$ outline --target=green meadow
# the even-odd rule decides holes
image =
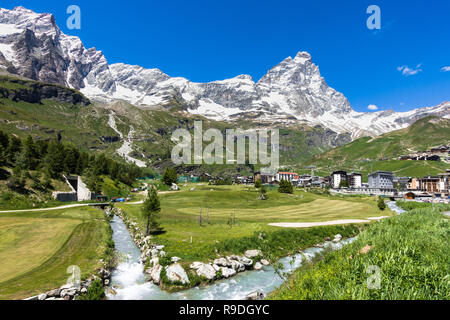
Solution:
[[[65,272],[69,266],[76,265],[80,267],[82,274],[82,278],[92,275],[99,266],[100,259],[104,258],[107,249],[106,242],[111,238],[111,230],[102,210],[87,207],[34,213],[0,214],[0,221],[0,282],[0,299],[5,300],[26,298],[64,285],[70,275]]]
[[[450,300],[450,281],[449,277],[450,269],[450,245],[449,241],[450,229],[450,220],[438,210],[434,211],[430,208],[416,208],[404,214],[372,224],[360,234],[355,242],[341,250],[327,254],[324,259],[315,265],[310,265],[297,271],[277,290],[267,297],[268,299],[283,300],[433,300]],[[378,284],[372,276],[374,268],[378,268],[380,277]],[[440,210],[450,210],[448,205]]]
[[[376,199],[368,197],[336,197],[324,194],[317,194],[309,192],[297,191],[292,195],[278,193],[276,190],[268,192],[268,200],[263,201],[258,199],[259,194],[257,190],[252,187],[238,186],[196,186],[196,191],[184,191],[160,194],[162,212],[160,216],[160,222],[166,233],[155,236],[154,242],[166,246],[165,250],[172,256],[176,256],[188,261],[208,259],[215,256],[214,252],[226,242],[233,240],[239,240],[263,233],[279,232],[286,229],[268,226],[269,223],[280,222],[317,222],[341,219],[359,219],[384,215],[392,215],[390,211],[381,212],[376,206]],[[122,209],[145,230],[145,220],[142,216],[141,210],[142,204],[117,204]],[[292,232],[300,231],[293,228]]]

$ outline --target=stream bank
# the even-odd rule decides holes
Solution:
[[[225,300],[241,300],[246,299],[248,295],[257,292],[268,294],[284,282],[271,265],[262,266],[260,270],[256,270],[239,273],[231,278],[217,280],[211,283],[176,292],[167,292],[152,282],[148,282],[144,270],[145,266],[141,259],[142,254],[135,242],[134,238],[130,233],[127,225],[119,216],[115,216],[111,222],[116,249],[121,257],[121,261],[116,269],[112,272],[111,283],[107,291],[107,298],[113,300],[214,300],[218,299]],[[305,264],[319,258],[329,251],[341,249],[344,245],[353,242],[356,238],[350,238],[345,240],[337,239],[333,241],[328,241],[315,247],[308,248],[297,254],[279,260],[284,267],[283,272],[291,272]],[[138,241],[146,244],[146,238]]]

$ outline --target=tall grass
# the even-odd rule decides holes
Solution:
[[[439,212],[426,208],[418,208],[402,215],[375,223],[363,232],[354,243],[339,251],[330,253],[323,260],[313,267],[298,271],[280,288],[270,295],[268,299],[360,299],[364,300],[405,299],[421,300],[450,299],[450,248],[449,244],[450,228],[449,220]],[[377,266],[381,272],[381,280],[379,289],[369,289],[367,283],[371,275],[368,271],[370,266]]]
[[[411,201],[397,201],[396,204],[403,209],[408,211],[411,210],[421,208],[432,208],[432,203],[428,203]],[[450,211],[450,204],[446,204],[438,203],[439,204],[435,204],[435,210],[443,212],[446,211]]]

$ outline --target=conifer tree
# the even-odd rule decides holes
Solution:
[[[158,233],[162,231],[162,229],[158,221],[160,214],[161,209],[159,200],[156,188],[152,186],[152,188],[148,190],[148,195],[143,205],[142,210],[142,215],[146,218],[147,222],[146,229],[146,235],[154,234]]]

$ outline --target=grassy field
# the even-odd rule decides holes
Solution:
[[[295,272],[288,281],[268,297],[268,299],[299,300],[328,300],[341,299],[350,300],[369,299],[376,300],[399,299],[428,300],[439,299],[446,300],[450,299],[450,286],[449,279],[450,267],[449,260],[450,254],[449,232],[450,228],[449,219],[444,217],[441,212],[425,208],[418,208],[404,214],[374,224],[360,234],[357,241],[340,251],[329,253],[324,260],[313,266],[308,266]],[[378,288],[369,289],[367,283],[376,284],[368,278],[374,274],[367,271],[370,266],[376,266],[380,269],[381,280]]]
[[[72,265],[78,265],[81,269],[83,278],[91,275],[99,265],[99,261],[105,253],[107,240],[110,236],[110,228],[101,210],[84,207],[71,209],[36,213],[27,213],[5,214],[0,215],[0,276],[0,299],[20,299],[53,289],[64,284],[69,276],[66,272],[67,268]]]
[[[263,232],[273,232],[281,229],[269,226],[272,222],[301,222],[324,221],[349,218],[363,218],[393,214],[389,211],[382,212],[377,208],[375,199],[371,198],[342,197],[335,197],[298,191],[293,195],[281,194],[276,191],[268,192],[269,199],[265,201],[258,200],[259,193],[252,187],[238,186],[197,186],[195,191],[186,191],[164,194],[160,195],[162,211],[160,221],[166,233],[156,236],[155,242],[166,245],[166,249],[169,254],[180,257],[185,260],[207,259],[211,256],[211,252],[218,244],[231,239],[239,239]],[[141,227],[145,229],[145,222],[141,214],[141,205],[117,204],[121,208],[139,223]],[[202,215],[202,223],[200,226],[200,211]]]

